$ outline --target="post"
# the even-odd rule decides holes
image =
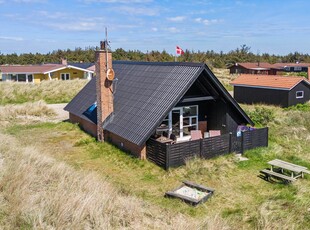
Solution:
[[[166,149],[165,153],[166,151],[166,159],[165,166],[165,170],[168,170],[170,166],[169,158],[170,154],[170,145],[165,145]]]
[[[229,153],[233,152],[232,151],[232,132],[230,132],[229,135]]]
[[[244,131],[241,131],[241,149],[240,150],[241,154],[243,154],[244,148],[244,139],[243,137],[244,133],[243,135]]]

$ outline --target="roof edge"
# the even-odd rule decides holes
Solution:
[[[219,80],[217,78],[214,74],[205,63],[205,69],[207,72],[207,73],[211,75],[214,82],[220,88],[224,94],[225,97],[229,100],[232,105],[236,107],[236,108],[239,112],[245,119],[249,124],[253,126],[255,125],[253,121],[250,118],[240,106],[236,101],[229,93]]]

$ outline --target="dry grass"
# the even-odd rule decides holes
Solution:
[[[4,141],[0,148],[2,164],[0,181],[1,197],[0,201],[1,213],[0,224],[6,229],[23,228],[50,229],[113,229],[117,228],[140,229],[185,229],[191,227],[199,228],[198,223],[183,215],[170,213],[149,205],[141,200],[132,196],[128,196],[121,194],[112,186],[106,181],[101,179],[97,174],[89,172],[79,172],[64,163],[60,163],[51,158],[39,153],[36,148],[30,147],[22,147],[10,137],[2,134],[0,137]]]
[[[39,125],[36,132],[32,132],[33,121],[30,120],[26,123],[16,117],[25,113],[43,117],[50,112],[37,113],[30,108],[41,106],[36,103],[31,106],[31,102],[24,107],[18,106],[5,107],[6,116],[14,119],[13,128],[5,129],[9,126],[0,126],[0,225],[4,229],[190,229],[229,229],[226,221],[219,215],[211,215],[201,218],[194,218],[184,214],[160,207],[144,200],[113,184],[92,169],[78,170],[61,161],[51,157],[52,153],[65,154],[75,154],[86,149],[82,147],[74,147],[66,138],[71,132],[77,140],[86,134],[80,132],[80,136],[75,134],[76,127],[67,129],[61,132],[43,129],[50,126]],[[57,139],[52,146],[49,140],[51,136]],[[26,132],[19,137],[22,130]],[[8,131],[12,134],[3,134]]]
[[[207,160],[196,159],[188,161],[185,166],[165,172],[149,162],[143,162],[132,158],[108,144],[97,143],[75,126],[67,123],[52,124],[46,123],[33,124],[51,119],[50,112],[46,111],[44,103],[38,104],[32,104],[1,107],[0,112],[0,141],[0,226],[6,229],[33,229],[80,229],[89,228],[100,229],[105,228],[120,229],[236,229],[310,229],[310,223],[310,183],[309,176],[289,186],[268,183],[257,177],[259,169],[269,166],[265,163],[270,159],[279,158],[310,167],[310,122],[310,113],[292,110],[287,111],[278,107],[258,105],[274,111],[275,119],[269,122],[270,132],[269,148],[248,151],[245,155],[251,160],[239,163],[233,155]],[[215,195],[203,205],[193,208],[177,200],[168,199],[163,197],[164,192],[178,186],[182,180],[191,180],[216,189]],[[253,110],[255,106],[243,106],[248,110]],[[21,115],[27,119],[19,119]],[[37,113],[36,107],[41,107]]]
[[[10,105],[0,106],[0,127],[2,126],[6,126],[18,123],[29,124],[33,123],[34,122],[40,122],[49,120],[56,115],[54,111],[51,109],[49,109],[44,101],[39,101],[32,103],[30,102],[19,105]]]
[[[12,82],[1,82],[0,87],[0,105],[25,103],[26,102],[43,100],[48,103],[65,103],[70,101],[86,84],[88,80],[75,79],[77,80],[63,81],[43,81],[39,84],[31,84]]]
[[[237,78],[239,76],[235,74],[229,74],[229,69],[224,69],[214,68],[212,70],[215,75],[225,87],[228,91],[232,91],[233,89],[233,88],[230,84],[230,82]]]

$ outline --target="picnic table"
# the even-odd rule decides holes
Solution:
[[[291,174],[292,179],[293,178],[304,177],[304,173],[309,173],[307,167],[302,166],[287,162],[282,160],[276,159],[272,160],[267,163],[270,164],[271,168],[271,171],[274,171],[275,168],[278,168],[281,172],[283,175],[285,169],[287,171]]]
[[[302,166],[287,162],[282,160],[276,159],[270,161],[267,163],[271,166],[270,170],[268,169],[264,169],[260,171],[260,172],[264,174],[267,180],[271,177],[275,177],[279,179],[281,179],[287,182],[292,182],[296,181],[299,177],[303,178],[304,177],[304,173],[306,173],[310,174],[310,172],[307,168],[307,167]],[[284,173],[287,173],[291,175],[287,175]]]

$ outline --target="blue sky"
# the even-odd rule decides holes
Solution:
[[[104,40],[104,28],[107,26],[112,49],[122,48],[126,50],[139,50],[144,52],[152,50],[165,50],[170,53],[174,54],[176,44],[184,49],[205,51],[210,50],[227,52],[245,44],[250,47],[253,53],[287,54],[293,52],[310,53],[310,1],[306,0],[201,0],[193,1],[139,0],[0,0],[0,52],[5,54],[14,52],[18,54],[32,52],[46,53],[54,50],[81,47],[98,46],[100,40]]]

